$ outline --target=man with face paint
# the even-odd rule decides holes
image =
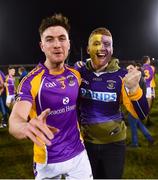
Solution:
[[[122,177],[125,158],[125,151],[126,127],[120,109],[121,104],[123,103],[129,112],[135,117],[140,119],[144,119],[148,113],[148,104],[145,96],[139,86],[139,82],[141,73],[136,69],[131,72],[127,73],[127,71],[120,68],[118,64],[118,59],[112,57],[113,51],[113,43],[112,36],[109,30],[101,27],[94,30],[91,34],[89,38],[87,51],[90,56],[86,63],[78,62],[75,64],[75,68],[81,73],[82,81],[80,88],[79,109],[81,125],[81,129],[92,168],[94,178],[99,179],[99,178],[106,179],[118,179]]]

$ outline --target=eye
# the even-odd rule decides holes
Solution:
[[[92,44],[96,46],[102,44],[98,41],[96,41]]]
[[[48,38],[47,37],[46,42],[52,42],[54,40],[52,38]]]
[[[66,37],[64,36],[60,36],[59,38],[59,42],[60,40],[61,42],[66,40]]]
[[[105,42],[103,43],[105,47],[109,47],[111,44],[109,42]]]

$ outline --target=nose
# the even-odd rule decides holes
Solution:
[[[101,49],[103,50],[107,49],[106,48],[104,43],[101,43]]]
[[[59,47],[60,47],[60,43],[58,39],[55,39],[53,44],[55,48],[56,46],[56,48]]]

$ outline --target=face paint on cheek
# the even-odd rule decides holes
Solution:
[[[103,45],[104,43],[108,45],[105,46],[105,50],[106,50],[108,54],[112,55],[113,53],[113,41],[111,36],[103,35],[102,38]]]
[[[100,52],[101,47],[101,43],[102,35],[94,35],[90,38],[88,48],[89,48],[89,52],[91,59],[95,59],[96,58],[96,54],[99,50]]]
[[[99,64],[96,53],[100,50],[100,48],[98,45],[97,47],[93,47],[90,51],[90,57],[95,65],[99,65]]]

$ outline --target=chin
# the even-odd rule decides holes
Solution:
[[[59,64],[60,63],[62,63],[66,60],[61,59],[57,59],[52,62]]]
[[[104,62],[100,62],[99,65],[104,66],[107,64],[108,64],[109,61],[102,61]]]

